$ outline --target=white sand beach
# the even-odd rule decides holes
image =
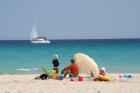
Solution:
[[[63,80],[64,81],[56,80],[36,80],[33,78],[37,75],[0,75],[0,93],[140,93],[140,74],[132,74],[133,78],[130,80],[115,80],[108,82],[94,81],[90,81],[86,80],[81,82],[80,81],[76,81],[74,82],[67,79]],[[111,74],[111,77],[112,75],[115,79],[118,75],[119,74]]]

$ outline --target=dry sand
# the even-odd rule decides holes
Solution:
[[[37,75],[1,75],[0,78],[0,93],[140,93],[140,74],[132,74],[133,78],[130,80],[114,80],[110,82],[106,82],[92,81],[87,80],[82,82],[78,81],[73,82],[67,79],[63,80],[64,81],[56,80],[34,80],[34,77]],[[117,76],[118,78],[118,74],[112,74],[111,76],[116,79]]]

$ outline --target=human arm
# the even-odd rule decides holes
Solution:
[[[70,65],[66,67],[61,71],[61,74],[63,74],[65,70],[66,71],[71,70],[72,66],[73,65]]]

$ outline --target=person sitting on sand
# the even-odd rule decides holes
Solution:
[[[68,66],[63,69],[61,73],[64,74],[64,79],[68,73],[70,77],[75,77],[79,76],[79,69],[77,65],[78,64],[76,64],[74,59],[71,59],[71,65]]]
[[[99,71],[99,75],[94,79],[95,81],[99,80],[100,81],[110,81],[111,80],[106,71],[105,67],[102,67]]]
[[[102,67],[99,71],[99,75],[103,75],[103,76],[107,75],[107,73],[105,67]]]
[[[54,57],[52,61],[53,66],[53,70],[57,71],[56,72],[56,74],[59,73],[59,67],[58,69],[60,62],[59,64],[58,55],[54,55]]]

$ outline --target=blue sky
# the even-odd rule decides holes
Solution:
[[[140,0],[0,0],[0,39],[29,39],[30,33],[32,27],[35,22],[39,22],[40,26],[40,35],[48,37],[50,39],[87,39],[114,38],[140,38]]]

